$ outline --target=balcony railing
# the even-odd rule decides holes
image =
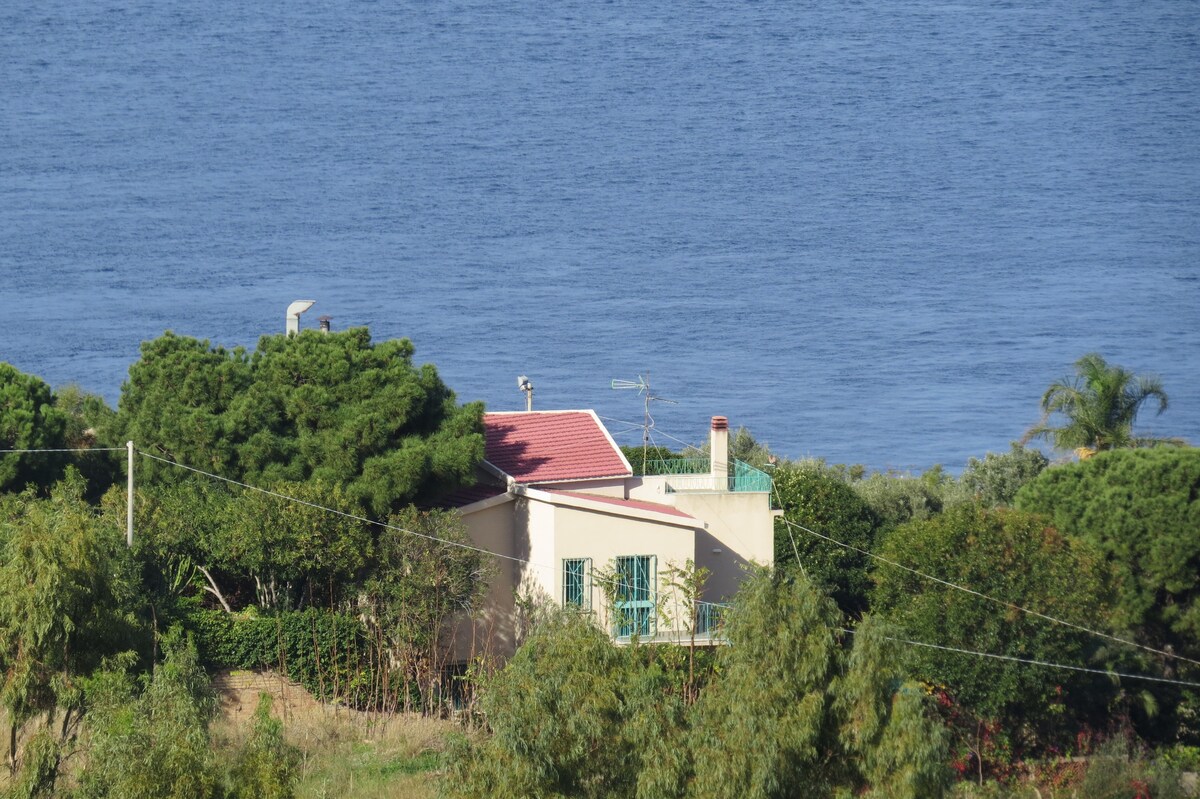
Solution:
[[[709,459],[691,458],[646,461],[645,476],[667,476],[665,483],[668,492],[714,492],[727,490],[733,492],[772,492],[772,480],[768,474],[736,459],[731,462],[726,485],[711,475]]]
[[[697,643],[705,646],[724,642],[722,631],[724,616],[730,606],[726,604],[696,601],[694,617],[675,620],[658,618],[655,602],[648,603],[654,607],[616,607],[612,616],[612,634],[617,643],[627,644],[636,636],[641,643],[664,643],[687,644],[693,640]]]
[[[710,636],[722,626],[724,615],[729,606],[725,604],[705,602],[696,602],[695,630],[697,635]]]

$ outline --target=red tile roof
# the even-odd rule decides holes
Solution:
[[[662,504],[580,492],[568,491],[549,491],[549,493],[581,499],[594,501],[638,510],[651,511],[682,518],[696,520],[693,516],[682,511],[673,506]]]
[[[503,473],[524,484],[631,476],[630,467],[595,415],[589,411],[554,411],[550,412],[487,413],[484,417],[485,459]]]

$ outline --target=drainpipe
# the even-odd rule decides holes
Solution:
[[[711,420],[710,439],[710,467],[715,491],[727,491],[729,487],[729,444],[728,421],[726,416],[713,416]]]

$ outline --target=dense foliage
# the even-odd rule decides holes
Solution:
[[[891,561],[912,566],[943,580],[995,598],[999,604],[886,564],[877,567],[871,608],[912,640],[1026,659],[1089,665],[1104,642],[1085,633],[1017,610],[1015,605],[1082,626],[1103,627],[1108,613],[1105,563],[1089,546],[1061,535],[1038,517],[1016,511],[990,510],[968,505],[958,506],[937,517],[900,526],[884,540],[879,554]],[[947,701],[970,712],[969,726],[983,732],[976,720],[1011,737],[1010,744],[1020,752],[1071,739],[1081,724],[1103,719],[1109,692],[1101,681],[1080,673],[1037,668],[1011,661],[966,656],[945,650],[911,647],[905,652],[917,675],[946,694]],[[971,742],[976,751],[982,744],[978,740]]]
[[[66,414],[55,406],[54,396],[49,386],[39,378],[23,373],[6,363],[0,362],[0,449],[59,449],[65,446],[68,421]],[[68,459],[62,454],[38,454],[11,452],[0,454],[0,491],[22,490],[28,483],[46,487],[59,478]]]
[[[988,452],[982,460],[971,457],[960,479],[963,488],[976,502],[987,507],[1008,506],[1012,504],[1020,488],[1038,476],[1049,464],[1048,459],[1039,450],[1027,448],[1013,441],[1009,452],[1000,454]]]
[[[1088,543],[1102,554],[1115,574],[1114,623],[1126,636],[1148,646],[1197,660],[1200,654],[1200,449],[1179,447],[1109,451],[1078,463],[1049,469],[1019,492],[1017,506],[1041,514],[1066,535]],[[1130,711],[1139,733],[1152,741],[1200,743],[1200,691],[1154,683],[1144,687]],[[1200,670],[1185,661],[1143,652],[1130,670],[1195,681],[1200,677]]]
[[[308,607],[302,611],[285,611],[266,616],[251,612],[231,614],[221,611],[197,609],[187,615],[183,621],[194,637],[205,665],[211,669],[275,669],[295,680],[316,697],[329,701],[344,702],[356,707],[372,708],[380,706],[382,678],[377,672],[370,642],[359,619],[353,615]]]
[[[64,735],[70,731],[72,716],[80,707],[81,697],[78,679],[99,666],[102,658],[138,646],[144,629],[136,614],[136,574],[124,546],[123,524],[84,502],[82,481],[73,473],[46,499],[38,499],[30,492],[0,498],[0,673],[3,679],[0,695],[10,726],[9,766],[17,768],[17,747],[22,730],[33,725],[38,717],[63,714],[61,725]]]
[[[223,796],[220,767],[211,746],[208,728],[217,707],[206,675],[200,667],[195,648],[175,634],[164,641],[165,660],[142,685],[131,673],[115,664],[92,678],[88,689],[89,713],[85,742],[90,755],[81,781],[83,799],[204,799]]]
[[[866,607],[869,588],[869,559],[865,554],[837,546],[787,524],[784,520],[866,551],[873,547],[878,517],[844,480],[828,470],[806,466],[785,466],[775,470],[773,476],[776,500],[785,517],[775,520],[775,564],[786,569],[800,569],[816,583],[828,588],[840,607],[848,613],[861,613]]]
[[[927,697],[917,686],[896,680],[894,652],[876,624],[865,620],[848,651],[841,639],[842,614],[803,577],[778,580],[765,573],[750,578],[738,595],[726,626],[731,645],[720,650],[713,673],[695,704],[688,706],[674,687],[680,684],[650,647],[614,648],[594,625],[580,616],[562,616],[537,629],[485,693],[484,707],[493,735],[457,753],[447,787],[456,796],[701,797],[765,797],[817,796],[938,797],[946,787],[945,741],[939,726],[929,718]]]
[[[1107,452],[1078,463],[1049,469],[1019,492],[1017,506],[1044,515],[1061,533],[1088,541],[1109,560],[1119,577],[1116,609],[1120,626],[1135,630],[1142,641],[1158,646],[1169,646],[1196,659],[1200,654],[1200,449],[1174,447]]]
[[[258,485],[304,482],[343,486],[348,497],[378,517],[415,501],[427,500],[470,481],[483,453],[480,403],[459,406],[432,365],[413,366],[413,345],[406,339],[373,344],[365,328],[341,333],[306,332],[289,336],[263,336],[253,354],[169,333],[142,346],[141,359],[132,366],[120,400],[116,429],[119,437],[133,439],[140,448],[167,459]],[[175,467],[145,459],[139,465],[143,479],[177,481],[181,472]]]
[[[753,575],[723,618],[730,646],[707,650],[639,645],[617,649],[587,616],[550,617],[496,676],[485,653],[466,666],[448,663],[454,620],[478,609],[492,566],[470,543],[460,516],[413,506],[471,479],[482,450],[478,405],[458,406],[431,366],[413,367],[408,341],[372,344],[365,331],[325,335],[262,338],[256,351],[226,350],[170,334],[144,346],[116,413],[75,387],[53,392],[43,382],[0,363],[0,448],[78,448],[80,455],[0,453],[0,695],[9,725],[7,796],[292,796],[297,763],[265,704],[245,745],[225,757],[209,732],[213,709],[205,668],[276,668],[328,701],[382,714],[408,709],[445,715],[456,697],[492,729],[453,757],[448,789],[460,795],[629,796],[939,796],[952,765],[964,773],[1004,775],[1013,757],[1086,751],[1091,736],[1125,728],[1157,743],[1200,743],[1200,696],[1180,687],[1111,679],[914,645],[916,641],[1019,658],[1200,680],[1190,666],[1022,613],[1015,605],[1200,659],[1200,454],[1189,448],[1120,450],[1061,467],[1020,446],[970,462],[959,479],[935,466],[919,476],[780,459],[742,428],[731,436],[731,455],[771,472],[778,508],[775,573]],[[1098,449],[1147,442],[1132,435],[1133,413],[1157,388],[1101,361],[1088,361],[1094,372],[1051,388],[1047,400],[1079,430],[1102,416],[1110,428],[1081,445]],[[124,460],[88,449],[130,438],[150,453],[242,480],[266,491],[238,487],[143,457],[137,497],[135,547],[124,548],[124,495],[108,488]],[[1099,796],[1105,774],[1169,795],[1172,779],[1117,756],[1079,769],[1080,785]],[[692,565],[661,573],[685,595],[698,595],[703,573]],[[870,557],[903,563],[1000,600],[993,603]],[[654,447],[651,459],[707,456],[705,447],[677,452]],[[625,450],[639,471],[642,449]]]
[[[658,468],[658,463],[662,461],[681,460],[684,456],[665,447],[657,446],[642,446],[622,445],[620,449],[631,466],[634,475],[640,475],[648,473],[654,474]]]
[[[874,473],[852,482],[851,487],[873,512],[877,520],[878,534],[911,520],[922,520],[938,514],[953,497],[955,486],[952,480],[939,468],[918,476],[890,473]]]

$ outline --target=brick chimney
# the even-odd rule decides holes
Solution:
[[[710,439],[710,468],[715,490],[722,491],[728,490],[729,448],[728,419],[724,416],[713,416],[711,420]]]

